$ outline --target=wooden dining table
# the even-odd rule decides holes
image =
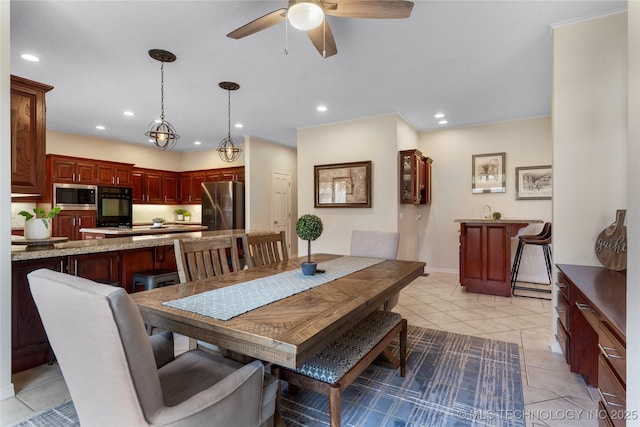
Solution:
[[[132,294],[146,324],[217,345],[221,347],[244,355],[290,368],[298,367],[333,340],[351,328],[422,274],[426,263],[417,261],[387,260],[316,287],[246,312],[226,321],[163,305],[164,302],[178,299],[299,268],[306,257],[300,257],[276,264],[219,276],[213,278],[163,287]],[[314,254],[311,259],[316,262],[328,261],[342,255]]]

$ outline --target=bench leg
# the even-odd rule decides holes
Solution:
[[[340,427],[341,409],[341,391],[340,384],[336,383],[329,387],[329,401],[330,423],[330,427]]]
[[[400,367],[401,377],[405,377],[406,373],[407,357],[406,358],[407,352],[407,331],[408,327],[406,319],[402,319],[402,329],[400,333],[400,346],[399,350],[400,356]]]

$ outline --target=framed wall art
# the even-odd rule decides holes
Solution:
[[[372,161],[357,162],[323,165],[314,165],[315,208],[331,207],[364,208],[371,208],[371,175]]]
[[[552,169],[551,165],[546,165],[542,166],[529,166],[516,168],[516,200],[548,200],[552,198]]]
[[[505,153],[493,153],[489,154],[480,154],[472,156],[472,193],[476,194],[485,193],[501,193],[506,192],[505,175]]]

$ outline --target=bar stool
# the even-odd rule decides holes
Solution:
[[[145,290],[149,290],[164,286],[176,284],[180,282],[178,273],[175,271],[164,269],[160,269],[156,270],[150,270],[133,274],[131,293],[134,293],[136,289],[136,285],[140,283],[145,285]],[[148,335],[152,335],[154,326],[146,324],[146,327]]]
[[[166,269],[158,269],[156,270],[152,270],[136,273],[133,276],[131,293],[134,293],[137,284],[144,284],[146,290],[148,290],[163,286],[175,284],[180,282],[178,272]]]
[[[519,240],[512,268],[511,281],[512,295],[540,299],[551,300],[551,298],[539,297],[530,295],[516,294],[516,290],[519,290],[549,294],[552,293],[551,289],[542,289],[534,287],[529,287],[517,286],[517,278],[522,257],[525,245],[533,245],[542,247],[549,283],[543,283],[543,285],[551,286],[552,282],[552,254],[550,245],[552,241],[552,227],[550,222],[546,222],[538,235],[525,235],[519,236]],[[533,282],[524,282],[528,284]]]

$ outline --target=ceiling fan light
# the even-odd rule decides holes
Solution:
[[[293,27],[300,30],[307,31],[318,27],[323,21],[324,17],[324,13],[321,7],[314,3],[308,2],[301,2],[293,5],[288,8],[287,17]]]

